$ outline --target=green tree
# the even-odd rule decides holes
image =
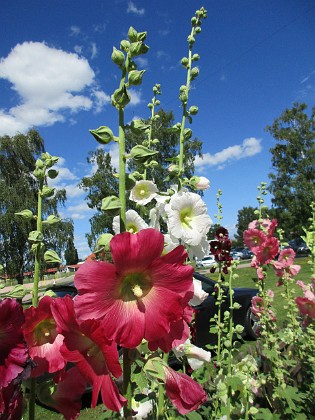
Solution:
[[[33,219],[29,220],[17,219],[14,213],[27,209],[31,210],[33,214],[37,214],[37,196],[38,192],[37,181],[33,174],[35,167],[36,160],[45,151],[44,146],[44,141],[36,130],[30,130],[26,135],[20,134],[13,137],[7,136],[0,137],[0,263],[4,266],[6,274],[10,276],[17,276],[19,282],[23,282],[23,274],[26,269],[32,270],[33,258],[29,251],[28,237],[29,232],[36,229],[36,221]],[[64,190],[59,190],[52,199],[43,199],[43,215],[55,214],[58,217],[58,206],[65,203],[66,197]],[[57,251],[64,248],[63,236],[58,232],[65,232],[59,225],[59,229],[47,244],[49,244],[50,249]]]
[[[95,151],[89,152],[89,155],[86,161],[97,169],[92,176],[82,178],[79,187],[87,192],[86,200],[87,200],[88,207],[97,210],[90,220],[91,232],[86,234],[87,241],[90,248],[93,249],[97,238],[103,233],[108,232],[112,233],[112,217],[106,212],[101,211],[102,199],[108,196],[114,195],[118,196],[118,179],[113,175],[118,174],[113,167],[111,161],[111,155],[103,149],[99,148]]]
[[[74,245],[73,239],[72,238],[68,238],[67,244],[65,252],[65,256],[66,264],[69,265],[77,264],[78,262],[78,255],[77,250]]]
[[[238,213],[237,220],[238,220],[236,225],[237,231],[234,238],[234,244],[232,245],[239,246],[244,246],[243,238],[243,234],[246,229],[248,229],[248,224],[253,221],[257,219],[257,214],[255,214],[255,211],[259,209],[249,206],[248,207],[244,207],[238,211]]]
[[[314,144],[315,134],[315,109],[314,107],[308,116],[306,104],[294,103],[293,108],[285,110],[279,118],[276,118],[271,126],[267,126],[266,130],[273,136],[276,141],[276,145],[271,149],[273,172],[269,174],[270,181],[269,190],[273,196],[272,201],[273,208],[270,214],[277,218],[279,226],[285,231],[287,240],[299,237],[303,233],[302,226],[307,226],[310,212],[310,204],[315,198],[315,164],[315,148]]]

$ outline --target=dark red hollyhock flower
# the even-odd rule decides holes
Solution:
[[[5,299],[0,302],[0,388],[4,388],[8,386],[10,382],[16,378],[24,370],[28,356],[27,348],[24,341],[21,327],[24,321],[23,309],[21,304],[14,299]]]
[[[23,395],[20,381],[13,380],[7,387],[0,388],[0,416],[1,420],[17,420],[22,418],[23,410]]]

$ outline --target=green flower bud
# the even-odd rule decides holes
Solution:
[[[147,32],[139,32],[137,35],[137,40],[142,42],[146,39],[147,35]]]
[[[113,237],[113,235],[109,233],[106,233],[99,236],[96,243],[94,253],[106,252],[110,251],[110,242]]]
[[[110,196],[105,198],[102,200],[101,210],[109,212],[112,215],[118,215],[121,208],[121,203],[118,197],[114,196]]]
[[[36,178],[40,180],[43,180],[45,177],[45,170],[43,169],[36,168],[33,173]]]
[[[100,126],[98,129],[94,130],[89,130],[90,132],[97,141],[101,144],[107,144],[114,140],[114,136],[112,131],[109,127],[105,126]]]
[[[137,145],[133,147],[130,152],[131,156],[136,162],[143,163],[147,161],[150,157],[155,155],[159,152],[158,151],[154,151],[142,145]]]
[[[122,50],[126,52],[128,52],[130,47],[130,42],[126,40],[122,40],[120,44],[121,51]]]
[[[197,26],[195,30],[196,34],[201,32],[201,27],[199,26],[198,27]],[[200,24],[201,24],[201,23],[200,22]]]
[[[117,109],[122,109],[129,103],[131,99],[126,87],[126,85],[125,84],[122,88],[118,88],[111,97],[112,103]]]
[[[187,39],[187,40],[189,44],[193,44],[195,41],[195,39],[193,35],[189,35]]]
[[[142,54],[146,54],[148,52],[149,48],[146,44],[144,44],[141,42],[134,42],[130,44],[129,53],[129,54],[131,58]]]
[[[31,243],[37,244],[41,242],[42,242],[43,238],[43,234],[39,231],[35,230],[36,231],[31,231],[29,234],[28,241]]]
[[[136,70],[132,70],[131,72],[130,70],[128,77],[128,81],[129,85],[140,85],[142,82],[142,78],[145,71],[145,70],[138,71]]]
[[[136,30],[131,26],[128,31],[128,37],[131,42],[137,42],[138,40],[137,34],[138,36],[138,34]]]
[[[195,79],[199,74],[199,70],[198,67],[194,67],[191,71],[191,80]]]
[[[37,159],[36,162],[36,168],[40,169],[44,168],[44,163],[41,159]]]
[[[41,192],[42,197],[48,198],[53,196],[55,192],[55,188],[47,187],[49,186],[44,185]]]
[[[113,51],[111,56],[112,60],[116,65],[120,66],[124,63],[125,57],[123,52],[119,50],[118,50],[114,47],[113,46]]]
[[[49,215],[45,221],[43,221],[43,223],[51,225],[55,224],[60,222],[61,219],[54,215]]]
[[[199,54],[195,54],[192,56],[192,60],[194,61],[198,61],[200,58]]]
[[[196,106],[192,106],[190,107],[188,112],[192,115],[196,115],[198,112],[198,107]]]
[[[59,173],[60,172],[54,169],[49,169],[51,170],[48,170],[47,174],[50,179],[55,179],[58,175]]]
[[[188,128],[187,128],[185,129],[184,130],[184,140],[187,141],[192,137],[192,130]]]
[[[187,57],[183,57],[181,60],[181,64],[185,67],[187,67],[189,63],[189,61]]]
[[[133,133],[138,135],[149,131],[150,129],[150,125],[145,123],[143,120],[139,119],[135,120],[132,120],[131,125],[130,127]]]
[[[35,217],[34,216],[31,210],[25,209],[27,210],[24,210],[20,212],[16,212],[15,215],[20,217],[25,220],[31,220]]]
[[[155,146],[156,145],[160,143],[161,142],[157,139],[153,139],[152,142]]]

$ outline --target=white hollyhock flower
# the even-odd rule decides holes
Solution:
[[[194,278],[193,277],[194,294],[193,298],[189,301],[189,304],[192,306],[196,306],[201,304],[209,295],[209,294],[202,289],[202,285],[201,281]]]
[[[188,244],[187,249],[188,255],[191,260],[195,257],[199,260],[201,260],[210,253],[210,245],[208,240],[206,236],[205,236],[197,246],[189,246]]]
[[[211,225],[212,221],[208,213],[206,205],[198,194],[187,192],[180,192],[173,195],[170,200],[169,204],[166,205],[165,210],[168,218],[167,222],[168,226],[168,230],[171,235],[181,240],[188,245],[195,246],[199,245],[208,232]]]
[[[164,234],[164,251],[168,253],[169,252],[174,249],[179,245],[179,243],[178,239],[175,238],[168,234]]]
[[[211,359],[211,353],[190,343],[189,338],[186,342],[172,349],[176,357],[181,357],[186,356],[189,364],[193,370],[199,369],[205,362],[209,362]]]
[[[132,189],[130,193],[130,200],[142,205],[145,205],[154,199],[157,195],[158,189],[156,185],[151,181],[147,180],[140,180],[142,181],[137,181],[135,185]]]
[[[143,229],[149,228],[146,222],[142,219],[136,211],[132,210],[128,210],[126,213],[126,231],[132,233],[136,233]],[[120,220],[119,216],[115,216],[113,220],[113,222],[112,226],[115,233],[116,234],[120,233]]]

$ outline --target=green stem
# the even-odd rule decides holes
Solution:
[[[228,364],[228,377],[231,377],[232,371],[232,356],[233,334],[233,310],[234,312],[233,303],[233,293],[232,284],[233,270],[230,271],[229,280],[229,299],[230,303],[229,332],[229,343]],[[228,386],[227,405],[227,419],[229,420],[231,417],[231,385]]]
[[[131,417],[131,410],[132,412],[131,405],[132,397],[131,376],[131,363],[129,357],[129,350],[125,348],[123,350],[123,393],[127,400],[127,404],[124,407],[124,417],[128,419],[130,415]]]
[[[159,384],[158,389],[158,408],[157,419],[159,420],[163,420],[165,417],[165,385],[163,384]],[[163,353],[163,360],[167,365],[168,363],[168,353]]]
[[[119,197],[121,205],[120,218],[120,232],[124,232],[126,229],[126,170],[125,147],[125,142],[124,119],[124,110],[119,108]]]

